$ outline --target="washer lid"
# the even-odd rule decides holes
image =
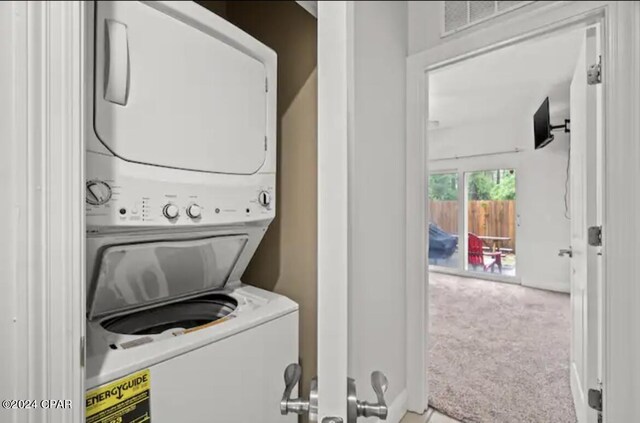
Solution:
[[[91,320],[149,306],[201,292],[222,288],[226,283],[248,241],[248,235],[233,235],[194,240],[155,242],[136,244],[115,245],[104,248],[99,255],[100,264],[97,268],[88,298],[88,318]]]
[[[230,26],[221,19],[211,19],[207,28],[168,10],[157,10],[156,3],[132,1],[101,1],[96,4],[95,39],[94,129],[98,138],[114,155],[131,162],[204,172],[232,174],[254,174],[261,168],[266,159],[267,111],[266,64],[233,46],[233,42],[217,32],[216,25]]]

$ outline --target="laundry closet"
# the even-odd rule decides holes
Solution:
[[[87,318],[86,377],[86,422],[260,421],[268,423],[295,421],[294,415],[281,416],[278,400],[283,391],[282,372],[290,362],[305,362],[305,371],[315,375],[316,133],[315,18],[294,2],[113,2],[94,2],[88,8],[87,72],[86,195]]]

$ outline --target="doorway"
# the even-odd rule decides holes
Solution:
[[[588,90],[584,52],[597,45],[597,38],[588,39],[598,28],[581,26],[549,34],[429,71],[428,127],[431,174],[429,178],[429,259],[430,265],[429,404],[440,412],[466,422],[556,421],[569,423],[590,421],[585,414],[584,385],[595,381],[598,357],[587,351],[589,342],[598,343],[597,327],[587,328],[588,314],[597,314],[597,298],[588,310],[577,306],[587,300],[587,284],[598,285],[598,259],[559,254],[570,250],[575,231],[597,218],[576,220],[589,207],[580,196],[576,202],[573,178],[583,179],[588,155],[597,164],[599,157],[573,145],[597,145],[601,125],[571,135],[569,125],[554,133],[550,145],[536,150],[532,118],[546,98],[550,99],[549,126],[571,120],[584,121],[573,86]],[[576,264],[593,260],[592,275],[574,278]],[[599,181],[593,165],[592,187],[581,194],[595,200]],[[446,259],[432,257],[433,251],[445,255],[447,235],[457,241]],[[524,286],[509,286],[483,280],[488,278],[503,282],[520,282]]]

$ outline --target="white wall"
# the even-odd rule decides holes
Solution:
[[[519,116],[513,116],[474,125],[438,129],[429,131],[430,171],[447,170],[481,170],[503,168],[516,168],[517,199],[516,203],[519,225],[516,230],[517,275],[526,286],[569,292],[569,258],[557,256],[558,250],[570,246],[570,221],[565,218],[564,198],[569,142],[569,137],[562,132],[555,132],[556,139],[544,149],[533,150],[532,115],[524,112]],[[463,159],[439,160],[434,159],[463,155],[514,150],[516,148],[523,150],[518,153],[491,155]],[[562,123],[569,113],[567,109],[554,115],[552,123]],[[568,100],[568,85],[565,96]]]
[[[408,45],[408,53],[413,54],[426,49],[433,47],[439,42],[441,30],[441,19],[443,11],[443,1],[408,1],[408,24],[409,28]]]
[[[359,399],[373,400],[375,397],[370,385],[370,372],[380,369],[389,378],[389,389],[386,396],[388,404],[395,404],[394,412],[404,407],[406,379],[405,304],[405,95],[407,39],[407,3],[402,1],[355,2],[354,55],[354,72],[353,135],[350,147],[350,199],[349,224],[350,228],[349,345],[349,374],[356,379]],[[400,416],[389,415],[391,421]]]

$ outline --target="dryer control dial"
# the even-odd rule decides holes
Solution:
[[[194,203],[194,204],[189,205],[187,209],[187,214],[190,218],[195,219],[200,218],[202,214],[202,210],[200,206],[199,205]]]
[[[87,182],[86,187],[86,202],[91,205],[102,205],[107,203],[111,199],[112,195],[112,191],[110,187],[106,182],[98,180],[92,180]]]
[[[265,207],[268,207],[271,203],[272,199],[271,198],[271,194],[267,191],[261,191],[258,198],[260,204]]]
[[[169,203],[164,206],[163,210],[163,214],[166,218],[170,219],[174,219],[178,217],[179,213],[179,208],[175,204]]]

